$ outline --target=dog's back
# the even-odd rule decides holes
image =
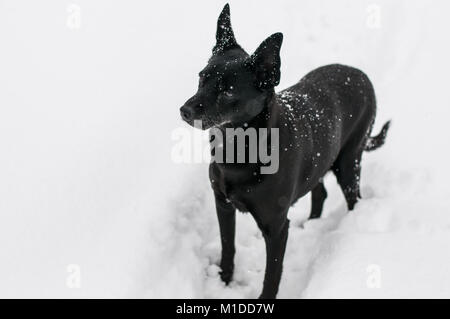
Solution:
[[[278,95],[285,106],[286,113],[291,113],[298,121],[307,120],[306,125],[315,128],[312,132],[314,138],[320,138],[321,132],[331,134],[332,143],[343,147],[349,137],[354,131],[363,126],[370,126],[375,119],[376,109],[375,92],[369,79],[362,71],[348,66],[334,64],[321,67],[312,71],[305,76],[296,84],[282,91]],[[370,134],[366,129],[365,134]]]
[[[280,150],[296,154],[296,164],[302,167],[297,178],[298,185],[293,200],[304,195],[331,169],[340,163],[336,163],[339,157],[351,157],[352,165],[359,161],[367,139],[370,133],[372,124],[375,118],[376,108],[375,96],[372,84],[364,73],[354,68],[341,65],[328,65],[317,69],[309,73],[296,84],[284,90],[277,94],[280,107],[280,135],[290,136],[290,138],[281,138]],[[280,161],[280,168],[284,166],[282,157]]]

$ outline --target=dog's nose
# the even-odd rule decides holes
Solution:
[[[182,119],[186,121],[190,121],[191,120],[193,116],[193,112],[191,108],[184,106],[180,108],[180,112]]]

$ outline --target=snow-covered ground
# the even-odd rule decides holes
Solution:
[[[172,134],[178,127],[186,127],[179,118],[179,107],[196,91],[198,71],[205,65],[214,42],[216,19],[225,1],[126,1],[94,0],[61,1],[1,0],[0,5],[0,297],[140,297],[257,298],[262,284],[265,254],[261,235],[250,215],[238,214],[236,272],[232,284],[226,288],[218,278],[220,247],[212,195],[207,176],[207,164],[175,164],[171,155],[174,144]],[[337,62],[362,68],[373,81],[379,102],[376,132],[387,119],[394,121],[385,147],[363,157],[362,199],[354,212],[347,214],[344,200],[332,175],[325,180],[329,193],[322,219],[308,222],[309,196],[290,210],[291,225],[279,298],[388,297],[450,297],[450,176],[448,74],[450,70],[448,37],[450,4],[444,0],[323,0],[259,1],[230,1],[233,27],[239,43],[250,52],[266,37],[277,31],[284,32],[281,90],[317,66]]]

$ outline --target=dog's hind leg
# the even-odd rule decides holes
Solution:
[[[332,169],[344,194],[349,211],[353,210],[359,198],[361,198],[360,193],[361,160],[363,149],[360,142],[357,146],[349,147],[344,148],[333,165]]]
[[[327,193],[323,182],[319,182],[315,188],[311,191],[311,211],[309,219],[316,219],[321,217],[324,202],[327,197]]]

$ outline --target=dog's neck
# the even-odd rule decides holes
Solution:
[[[266,97],[262,100],[263,105],[261,111],[253,118],[251,120],[244,123],[235,124],[229,123],[225,123],[219,126],[220,129],[224,131],[227,128],[243,128],[244,130],[247,128],[253,128],[257,129],[262,128],[266,128],[270,131],[271,127],[272,128],[278,127],[280,108],[279,104],[277,103],[275,90],[271,89],[273,90],[266,92]]]
[[[259,128],[266,128],[270,130],[272,128],[278,127],[279,120],[280,114],[280,107],[277,102],[276,95],[275,91],[272,89],[268,94],[264,102],[264,107],[262,111],[254,118],[252,127]]]

